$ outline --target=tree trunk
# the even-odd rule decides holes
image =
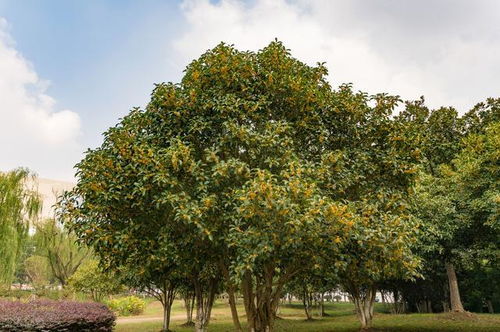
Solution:
[[[486,300],[486,303],[488,308],[488,312],[491,314],[495,313],[494,312],[494,310],[493,305],[491,300]]]
[[[307,319],[308,320],[312,320],[312,297],[310,292],[308,292],[307,288],[304,284],[303,289],[303,303],[305,312]]]
[[[170,331],[169,327],[171,315],[171,309],[174,299],[175,299],[176,287],[175,285],[166,282],[163,286],[160,296],[160,301],[163,307],[163,319],[162,332],[166,332]]]
[[[230,277],[228,269],[224,262],[220,262],[219,265],[223,274],[226,285],[229,303],[231,311],[232,318],[235,331],[242,331],[241,325],[239,320],[238,313],[236,305],[236,299],[235,295],[236,287],[230,279]]]
[[[164,332],[168,332],[169,330],[170,316],[171,310],[170,312],[171,307],[169,307],[166,305],[164,305],[163,308],[163,322],[162,331]]]
[[[194,325],[193,318],[194,304],[195,300],[195,296],[191,293],[192,294],[187,294],[183,297],[186,311],[186,316],[187,320],[185,324],[186,326],[193,325]]]
[[[319,308],[319,315],[320,317],[324,317],[325,313],[324,308],[324,294],[322,291],[320,295]]]
[[[449,302],[447,301],[442,301],[443,311],[444,312],[449,312],[450,310],[449,306]]]
[[[373,311],[376,292],[376,288],[372,286],[365,291],[361,292],[357,289],[350,287],[350,292],[354,302],[357,316],[360,322],[362,330],[371,328],[372,324],[373,316]]]
[[[247,318],[248,326],[248,330],[251,332],[255,332],[255,305],[253,291],[253,285],[252,278],[249,271],[245,271],[242,282],[242,290],[243,294],[244,306]]]
[[[229,299],[229,303],[235,331],[242,331],[241,325],[239,319],[236,304],[236,299],[235,294],[234,287],[232,284],[227,286],[227,291]]]
[[[213,305],[215,297],[216,289],[216,284],[218,282],[214,279],[210,279],[207,286],[206,291],[203,286],[197,278],[193,282],[195,291],[196,303],[197,313],[196,311],[195,332],[206,332],[210,320],[211,312]]]
[[[451,310],[454,312],[465,312],[460,298],[460,294],[454,265],[452,263],[446,262],[445,265],[449,283],[450,298],[451,306]]]
[[[276,316],[276,312],[281,296],[282,289],[284,284],[293,274],[282,275],[279,279],[274,282],[274,267],[268,266],[264,268],[263,275],[254,279],[250,271],[245,271],[242,282],[242,290],[249,332],[272,332],[274,327],[274,323]]]

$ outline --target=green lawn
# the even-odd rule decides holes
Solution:
[[[461,331],[465,332],[500,331],[500,315],[479,314],[467,315],[456,315],[448,313],[442,314],[419,314],[397,315],[388,314],[386,309],[381,304],[377,304],[373,331],[429,331]],[[349,303],[335,303],[326,305],[326,313],[330,316],[322,318],[317,318],[312,321],[306,321],[301,304],[284,305],[280,310],[279,319],[276,323],[276,331],[316,331],[320,332],[333,331],[359,331],[359,324],[353,312],[353,305]],[[157,302],[151,302],[142,316],[127,317],[127,322],[117,321],[116,332],[156,332],[161,330],[161,320],[150,321],[156,317],[161,317],[161,305]],[[212,317],[209,327],[209,331],[220,332],[233,330],[228,304],[221,302],[217,302],[214,306]],[[185,321],[185,313],[180,300],[175,302],[172,312],[173,318],[171,327],[175,332],[192,331],[192,328],[186,328],[181,326]],[[243,308],[239,307],[239,312],[243,314]],[[241,316],[241,322],[245,323],[245,318]],[[129,322],[134,318],[135,322]]]

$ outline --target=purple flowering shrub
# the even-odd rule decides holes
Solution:
[[[48,331],[73,331],[77,332],[103,331],[103,332],[112,331],[115,321],[115,315],[104,304],[69,301],[37,300],[28,302],[8,301],[4,301],[0,300],[0,331],[12,332],[23,331],[29,332]]]

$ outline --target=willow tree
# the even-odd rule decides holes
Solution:
[[[2,263],[0,266],[0,286],[10,287],[23,243],[27,236],[30,224],[37,216],[41,207],[41,202],[35,187],[34,175],[25,169],[18,169],[5,173],[0,173],[0,257],[2,257]]]
[[[66,229],[53,218],[49,218],[36,223],[36,232],[33,237],[37,246],[38,253],[47,259],[52,274],[64,288],[67,284],[68,280],[78,269],[92,254],[90,249],[77,243],[77,238],[74,233],[70,232]]]

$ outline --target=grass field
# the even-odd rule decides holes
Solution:
[[[463,315],[447,313],[437,314],[418,314],[396,315],[387,313],[387,308],[377,303],[373,331],[398,331],[402,332],[417,331],[454,331],[473,332],[477,331],[500,332],[500,314],[479,314]],[[312,321],[306,321],[302,306],[298,304],[284,305],[280,308],[279,318],[276,322],[276,331],[315,331],[319,332],[336,331],[359,331],[359,324],[353,311],[355,307],[350,303],[335,303],[326,305],[326,311],[328,317],[316,318]],[[116,332],[156,332],[161,330],[161,318],[162,312],[161,305],[157,302],[151,302],[143,314],[139,316],[118,318]],[[228,304],[218,301],[214,306],[209,331],[218,332],[233,331],[233,327]],[[180,326],[185,322],[185,314],[181,301],[176,301],[172,309],[172,318],[171,329],[178,332],[191,331],[194,329]],[[239,313],[243,314],[243,308],[239,307]],[[245,317],[240,317],[244,326]]]

